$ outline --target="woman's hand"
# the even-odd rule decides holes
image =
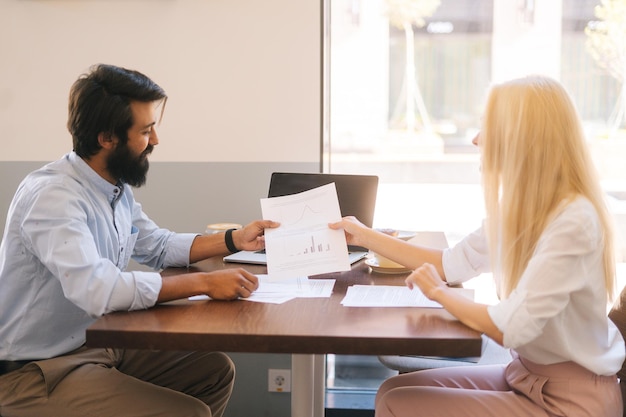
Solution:
[[[411,290],[416,286],[423,292],[425,296],[431,300],[435,301],[438,294],[448,289],[446,284],[437,271],[434,265],[429,263],[425,263],[415,270],[406,278],[405,283]]]
[[[365,243],[365,233],[371,229],[366,226],[362,223],[354,216],[345,216],[341,221],[329,224],[329,227],[334,230],[343,229],[346,235],[346,240],[349,245],[368,247]]]
[[[503,334],[496,326],[489,316],[487,306],[476,302],[454,291],[448,287],[432,264],[425,263],[410,274],[405,281],[408,287],[412,289],[416,286],[422,291],[427,298],[438,303],[455,317],[468,326],[475,330],[486,334],[498,343],[502,345],[503,341]]]

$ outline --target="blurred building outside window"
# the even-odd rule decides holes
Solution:
[[[561,81],[570,93],[582,118],[587,138],[616,218],[620,241],[626,234],[626,133],[625,125],[626,93],[623,83],[626,77],[626,0],[326,0],[326,11],[329,23],[326,57],[326,134],[324,150],[324,171],[336,173],[362,173],[379,175],[380,183],[374,226],[407,230],[440,230],[446,232],[450,245],[480,226],[484,213],[480,180],[478,151],[470,142],[479,130],[483,102],[491,84],[531,74],[545,74]],[[343,359],[329,354],[329,386],[347,385],[336,372]],[[344,358],[349,368],[355,368],[354,358]]]

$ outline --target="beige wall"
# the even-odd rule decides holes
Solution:
[[[140,70],[148,75],[164,88],[169,96],[165,117],[159,131],[161,143],[152,156],[152,161],[239,161],[318,162],[320,157],[320,69],[320,1],[306,0],[0,0],[0,161],[46,161],[56,159],[72,147],[65,127],[68,89],[76,77],[94,63],[105,62]]]

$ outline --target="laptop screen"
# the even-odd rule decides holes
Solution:
[[[354,216],[368,227],[372,227],[374,216],[378,186],[378,177],[373,175],[332,174],[318,173],[308,173],[276,172],[271,175],[268,197],[275,197],[293,194],[305,191],[334,182],[336,187],[341,216]]]

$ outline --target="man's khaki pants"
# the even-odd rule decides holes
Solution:
[[[176,352],[111,349],[92,349],[82,348],[67,355],[30,363],[18,370],[0,376],[0,416],[5,417],[99,417],[188,416],[221,417],[231,394],[235,375],[234,365],[228,356],[220,352]]]

